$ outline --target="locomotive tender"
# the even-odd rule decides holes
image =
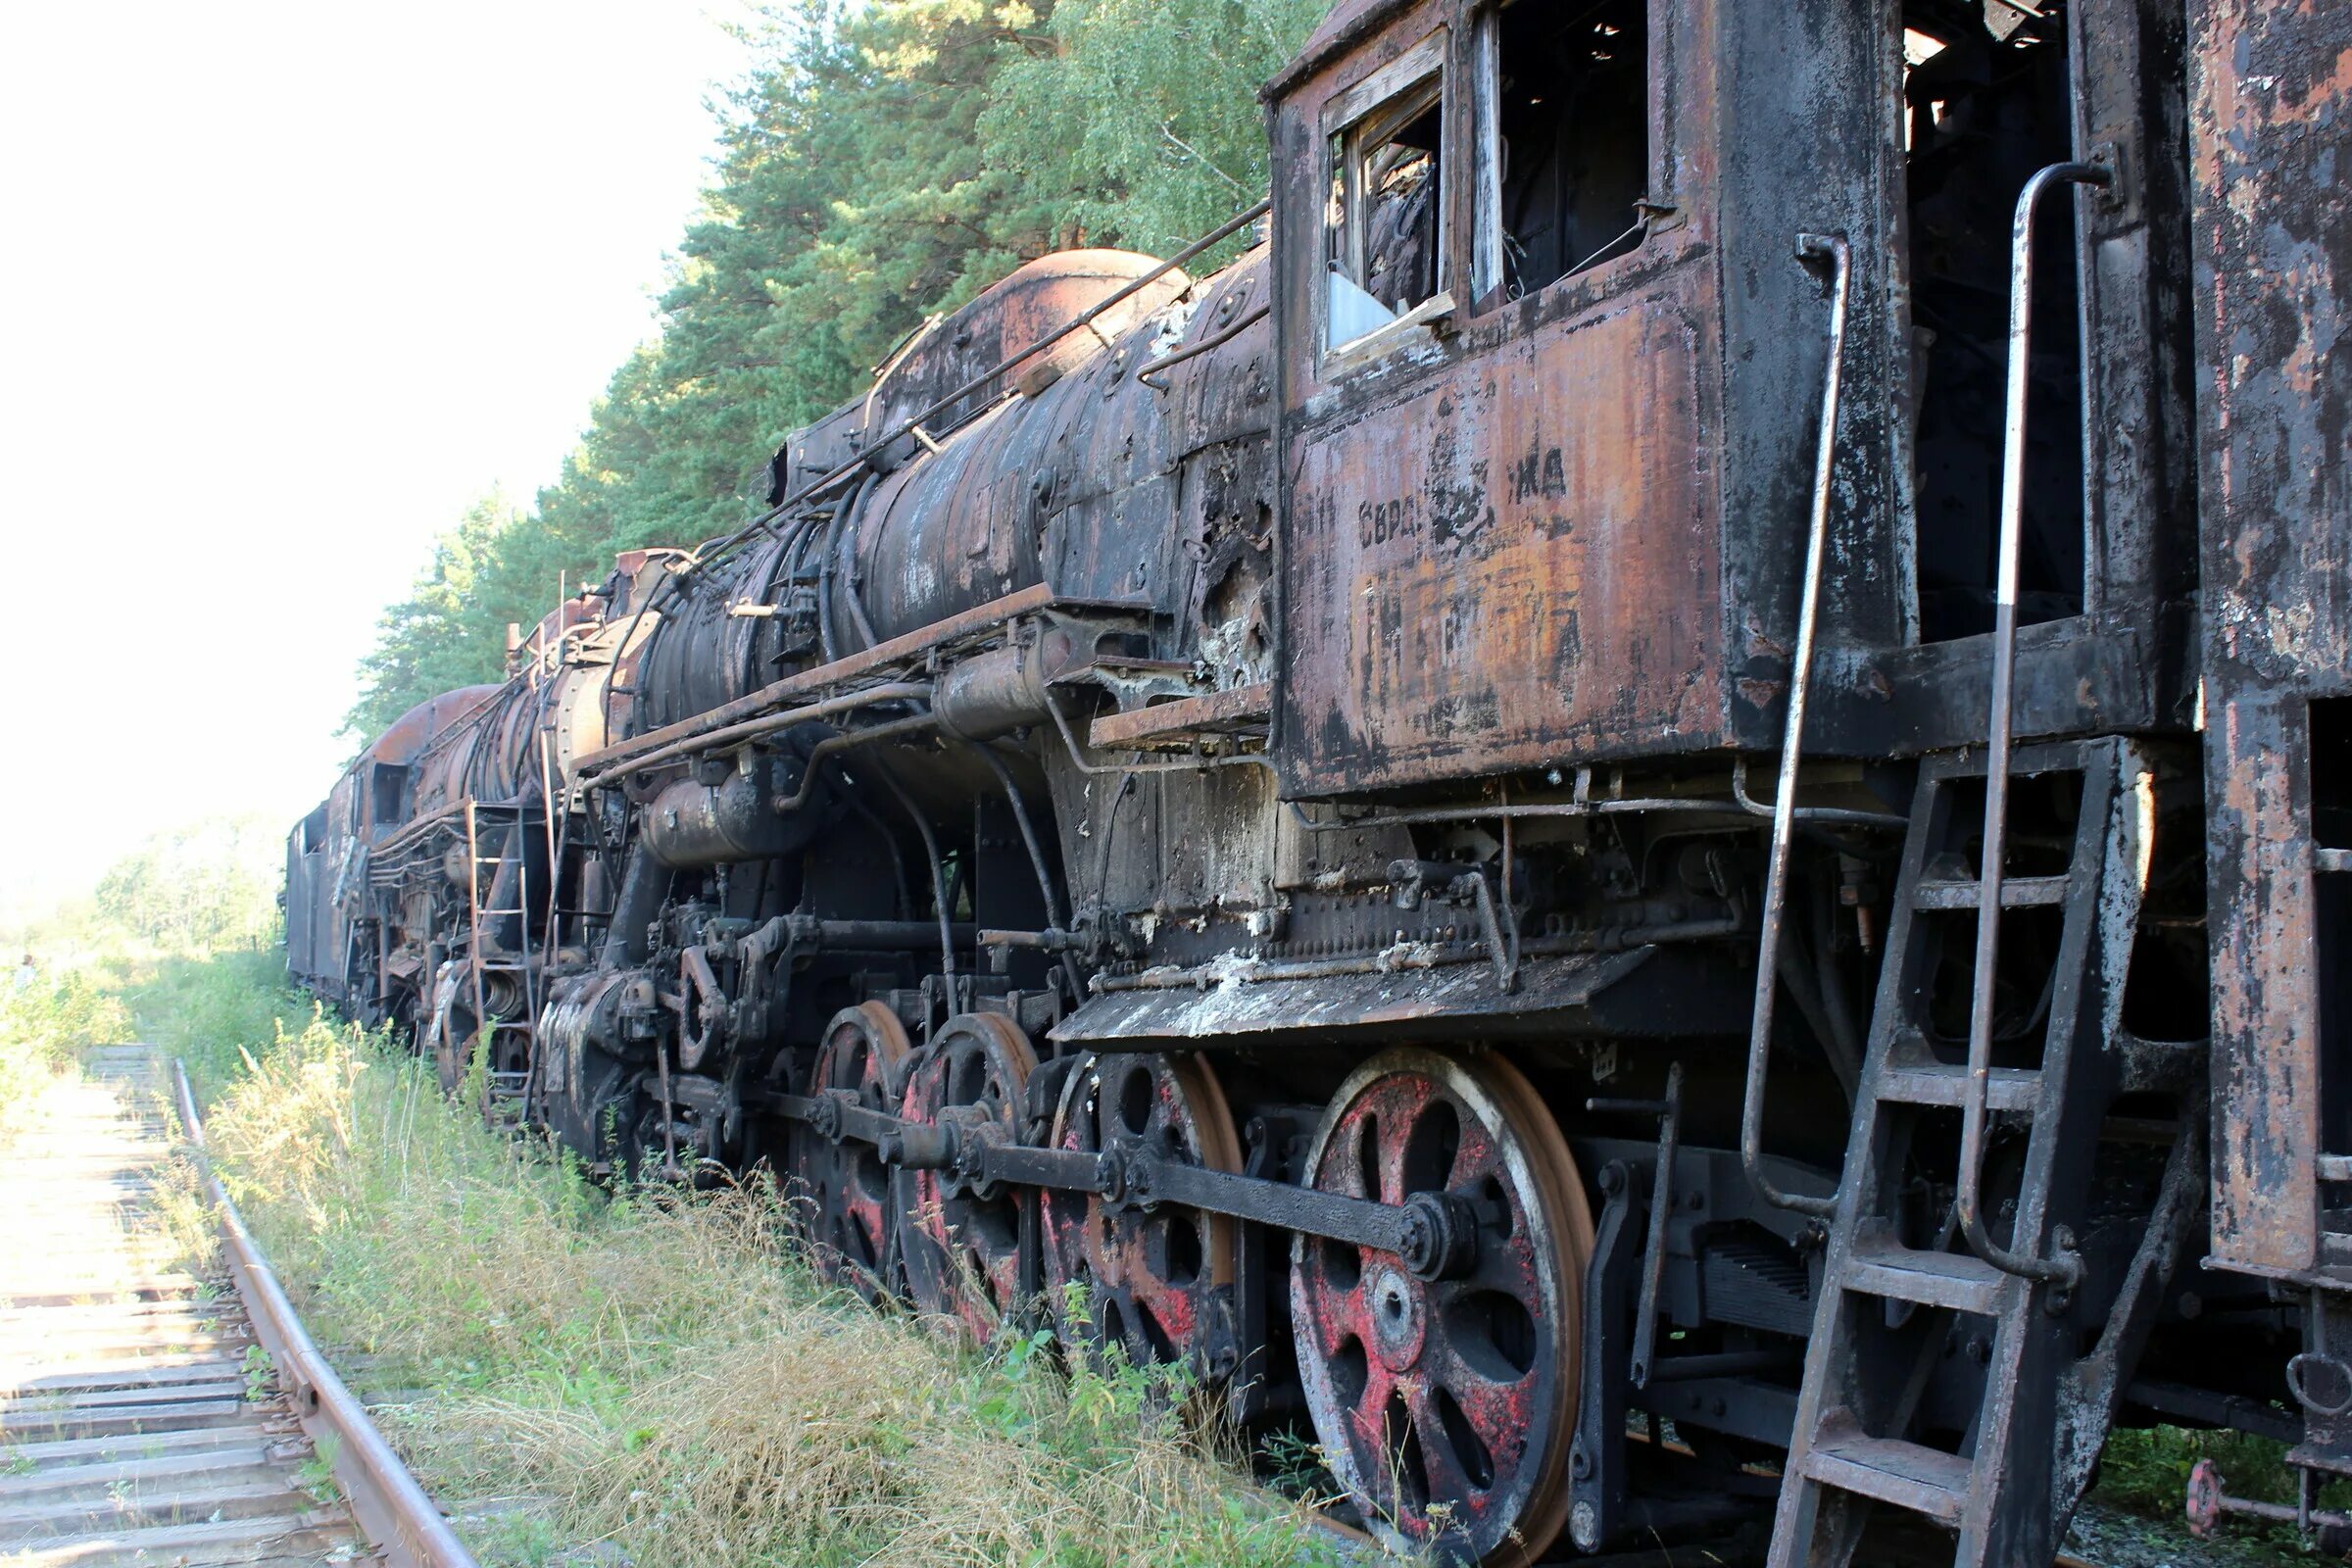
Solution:
[[[1183,1361],[1255,1424],[1307,1430],[1372,1529],[1460,1558],[1513,1563],[1768,1520],[1775,1568],[1850,1561],[1871,1515],[1949,1530],[1960,1564],[2047,1562],[2116,1423],[2224,1424],[2289,1440],[2306,1484],[2352,1473],[2352,387],[2333,352],[2352,283],[2352,10],[2254,0],[1345,0],[1264,95],[1276,177],[1262,243],[1211,276],[1114,251],[1048,256],[913,337],[859,399],[786,442],[767,511],[735,537],[631,556],[518,640],[508,682],[435,698],[373,744],[289,845],[291,968],[359,1015],[411,1027],[455,1088],[478,1049],[489,1113],[554,1130],[597,1167],[694,1176],[765,1164],[793,1183],[820,1267],[985,1338],[1009,1321],[1051,1321],[1071,1353]],[[2201,1518],[2243,1506],[2199,1476]]]

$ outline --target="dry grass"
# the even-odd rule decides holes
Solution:
[[[218,1164],[323,1341],[370,1355],[367,1387],[416,1391],[382,1412],[389,1432],[443,1499],[507,1499],[466,1527],[487,1562],[624,1560],[648,1568],[752,1563],[1063,1566],[1303,1563],[1335,1560],[1301,1514],[1247,1489],[1215,1423],[1179,1417],[1156,1374],[1063,1372],[1041,1336],[991,1357],[957,1349],[908,1318],[880,1315],[819,1284],[794,1254],[781,1199],[763,1187],[684,1200],[663,1192],[603,1193],[553,1155],[496,1140],[439,1096],[426,1073],[362,1037],[317,1022],[274,1043],[207,1113]]]

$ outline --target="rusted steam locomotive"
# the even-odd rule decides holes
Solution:
[[[1759,1522],[1775,1568],[1850,1561],[1871,1516],[1953,1531],[1961,1564],[2046,1563],[2117,1422],[2222,1424],[2287,1439],[2308,1482],[2352,1473],[2352,383],[2335,349],[2352,273],[2352,9],[2242,0],[1346,0],[1265,94],[1276,180],[1263,244],[1213,276],[1117,252],[1049,256],[905,344],[864,396],[786,443],[767,511],[735,537],[630,557],[517,641],[513,679],[430,702],[373,744],[290,844],[288,955],[295,974],[360,1014],[408,1024],[455,1084],[478,1048],[492,1115],[553,1129],[597,1166],[692,1174],[765,1163],[799,1185],[815,1255],[844,1281],[989,1336],[1007,1321],[1051,1321],[1072,1353],[1185,1361],[1256,1423],[1308,1430],[1374,1530],[1467,1559],[1515,1562]]]

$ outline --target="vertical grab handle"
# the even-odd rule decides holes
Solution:
[[[1828,355],[1797,626],[1789,675],[1789,692],[1772,823],[1766,885],[1761,912],[1757,971],[1740,1129],[1740,1156],[1743,1173],[1758,1197],[1771,1205],[1820,1218],[1836,1213],[1837,1198],[1784,1193],[1775,1187],[1762,1169],[1761,1141],[1764,1103],[1778,979],[1778,957],[1785,907],[1796,783],[1808,700],[1827,536],[1851,270],[1850,247],[1843,236],[1807,234],[1797,236],[1797,255],[1808,263],[1828,262],[1831,275],[1831,313]]]
[[[2048,166],[2031,176],[2018,199],[2013,222],[2011,311],[1986,770],[1986,789],[1969,1046],[1956,1209],[1970,1247],[1984,1262],[2013,1275],[2072,1288],[2083,1274],[2080,1256],[2062,1248],[2046,1258],[2021,1253],[1995,1244],[1983,1221],[1981,1190],[1988,1092],[1995,970],[1997,961],[2012,744],[2017,594],[2027,436],[2034,261],[2033,227],[2043,194],[2061,184],[2111,186],[2114,172],[2102,163],[2071,162]]]

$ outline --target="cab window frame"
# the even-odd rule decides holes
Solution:
[[[1329,380],[1386,359],[1403,347],[1432,338],[1432,326],[1454,314],[1456,198],[1460,166],[1450,27],[1441,24],[1396,57],[1325,101],[1319,119],[1317,146],[1327,154],[1326,172],[1318,181],[1322,209],[1314,272],[1313,318],[1318,378]],[[1339,270],[1332,257],[1332,163],[1338,164],[1338,200],[1346,229],[1344,262],[1352,281],[1361,287],[1368,208],[1361,188],[1362,147],[1368,129],[1388,136],[1434,110],[1441,131],[1431,160],[1439,188],[1432,194],[1434,291],[1394,318],[1341,342],[1332,342],[1333,277]]]
[[[1643,255],[1662,231],[1680,222],[1674,184],[1670,33],[1661,27],[1660,7],[1651,0],[1636,0],[1642,19],[1642,193],[1635,205],[1640,219],[1627,229],[1639,232],[1628,248],[1614,250],[1622,235],[1601,248],[1598,259],[1576,265],[1516,296],[1509,293],[1503,255],[1503,105],[1502,18],[1514,5],[1544,5],[1554,0],[1478,0],[1466,22],[1461,74],[1468,86],[1462,182],[1465,186],[1469,318],[1483,318],[1568,287],[1607,292],[1609,278]]]

